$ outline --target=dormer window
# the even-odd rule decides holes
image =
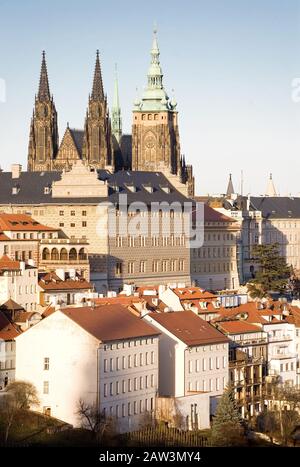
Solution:
[[[166,193],[170,193],[171,189],[170,191],[170,186],[168,185],[160,185],[160,188]]]
[[[128,190],[132,192],[136,192],[137,191],[137,187],[132,184],[128,184],[130,183],[126,184],[125,185]]]
[[[17,195],[19,193],[20,189],[19,185],[14,185],[16,186],[13,186],[12,190],[12,194],[15,195]]]

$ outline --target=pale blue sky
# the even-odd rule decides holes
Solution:
[[[72,127],[82,128],[92,79],[96,48],[100,49],[104,85],[110,104],[112,99],[114,63],[118,62],[120,95],[124,132],[131,130],[131,110],[137,86],[141,92],[146,81],[153,22],[158,23],[158,35],[165,86],[170,95],[173,87],[178,102],[181,148],[188,162],[193,164],[198,194],[224,192],[229,172],[233,173],[234,184],[238,188],[241,168],[244,172],[244,193],[261,194],[265,192],[268,173],[272,171],[276,186],[282,195],[300,193],[300,103],[293,103],[291,81],[300,77],[300,0],[222,0],[147,0],[108,1],[100,0],[73,1],[0,0],[0,78],[6,82],[6,102],[0,102],[0,165],[6,169],[15,161],[26,165],[29,126],[40,70],[41,50],[46,49],[50,85],[58,112],[60,134],[61,138],[68,120]]]

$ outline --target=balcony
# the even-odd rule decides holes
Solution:
[[[59,265],[57,266],[64,264],[71,265],[86,264],[90,263],[89,262],[87,258],[85,259],[77,259],[72,260],[68,259],[55,260],[47,259],[49,260],[41,259],[39,263],[41,265]]]
[[[297,358],[298,356],[298,354],[296,353],[289,353],[285,354],[269,354],[268,359],[271,360],[282,360],[286,359]]]
[[[41,239],[40,242],[42,245],[45,244],[66,244],[73,245],[83,244],[87,245],[88,243],[87,239],[81,238],[55,238],[51,239]]]
[[[269,336],[268,339],[269,342],[275,342],[290,341],[292,340],[292,336],[289,334],[287,334],[283,336]]]

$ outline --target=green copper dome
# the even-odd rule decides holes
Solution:
[[[148,72],[148,83],[140,101],[136,99],[134,103],[134,110],[147,111],[167,111],[174,110],[177,104],[175,106],[171,103],[167,94],[163,86],[163,76],[162,69],[160,63],[159,57],[160,53],[158,45],[157,36],[157,31],[154,29],[154,33],[151,51],[151,61],[150,66]]]

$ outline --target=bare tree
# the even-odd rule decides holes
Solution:
[[[9,384],[0,399],[0,416],[3,421],[5,429],[4,434],[4,443],[7,444],[11,428],[19,413],[23,410],[27,410],[32,407],[39,406],[39,400],[37,395],[37,391],[35,387],[32,383],[24,381],[16,381]]]
[[[94,439],[101,441],[104,437],[109,438],[114,436],[116,432],[116,425],[115,421],[113,417],[107,417],[94,405],[88,404],[81,398],[78,403],[78,407],[77,414],[81,420],[81,424],[82,428],[90,430]]]

